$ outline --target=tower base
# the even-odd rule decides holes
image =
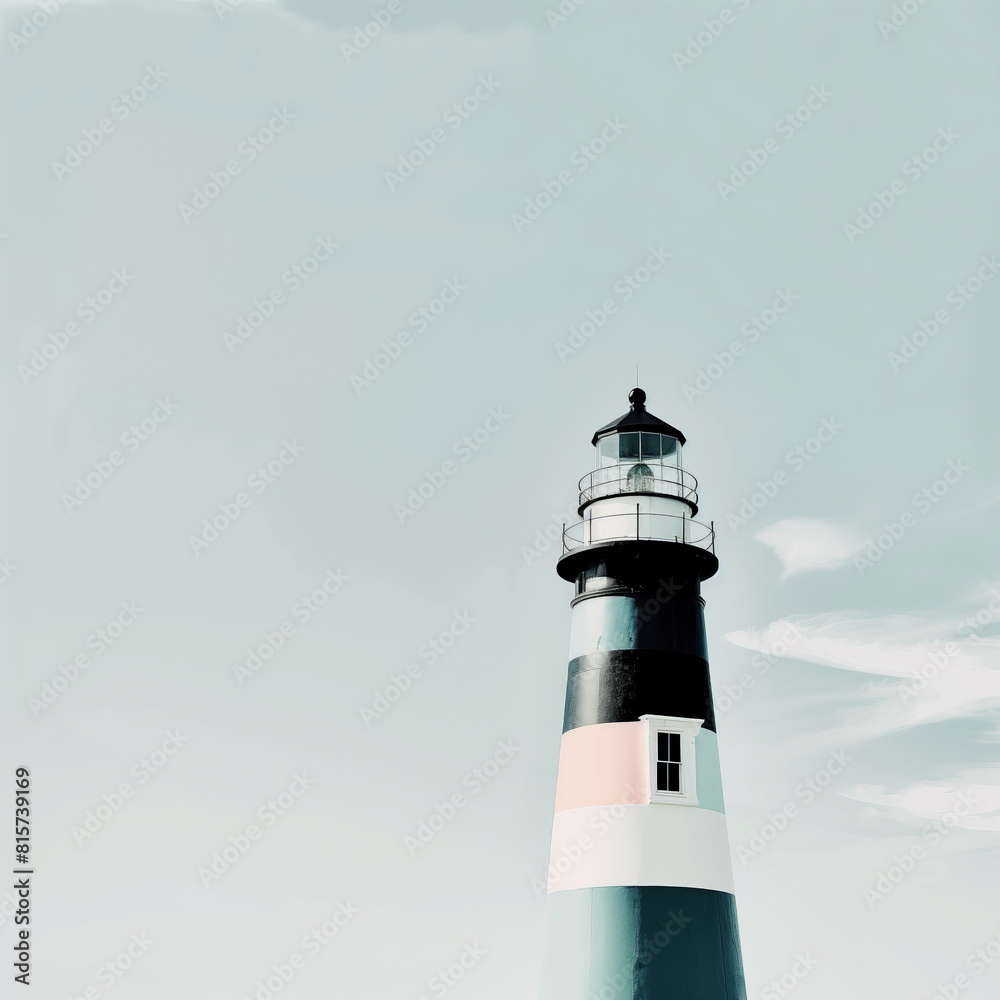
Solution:
[[[734,896],[721,891],[681,887],[633,886],[585,888],[554,892],[548,895],[548,944],[540,1000],[746,1000]]]

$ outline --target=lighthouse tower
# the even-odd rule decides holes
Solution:
[[[595,469],[580,481],[579,523],[565,528],[558,575],[574,584],[568,676],[547,887],[549,928],[541,998],[547,1000],[746,1000],[700,588],[717,570],[713,526],[698,521],[697,481],[682,465],[683,433],[645,410],[646,393],[636,387],[629,395],[630,412],[594,433]]]

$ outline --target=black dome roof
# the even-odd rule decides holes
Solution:
[[[635,388],[629,394],[630,410],[619,418],[599,428],[594,434],[591,444],[596,445],[599,438],[611,432],[646,431],[667,434],[676,438],[682,445],[686,443],[685,437],[681,431],[645,410],[646,393],[640,388]]]

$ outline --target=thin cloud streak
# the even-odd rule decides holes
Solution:
[[[773,549],[783,565],[782,580],[797,572],[835,569],[845,564],[865,547],[865,539],[855,529],[818,518],[795,518],[776,522],[759,530],[754,537]]]

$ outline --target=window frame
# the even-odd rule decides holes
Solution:
[[[624,431],[617,434],[619,448],[618,457],[618,464],[634,464],[641,461],[641,435],[639,431]],[[624,455],[622,446],[625,443],[624,438],[634,439],[635,449],[635,456]]]
[[[697,733],[705,720],[647,714],[640,717],[644,725],[647,747],[647,761],[649,785],[649,803],[656,803],[698,806],[695,741]],[[680,792],[661,791],[657,787],[658,737],[662,733],[672,733],[680,736]]]
[[[681,468],[681,445],[679,439],[671,435],[657,431],[631,431],[623,430],[608,433],[597,439],[595,447],[597,462],[596,468],[603,468],[615,465],[630,465],[639,462],[654,463],[671,467]],[[637,454],[633,456],[621,456],[621,438],[627,434],[637,434]],[[655,455],[646,455],[642,443],[642,438],[658,437],[658,449]],[[664,441],[672,442],[669,453],[664,451]]]

